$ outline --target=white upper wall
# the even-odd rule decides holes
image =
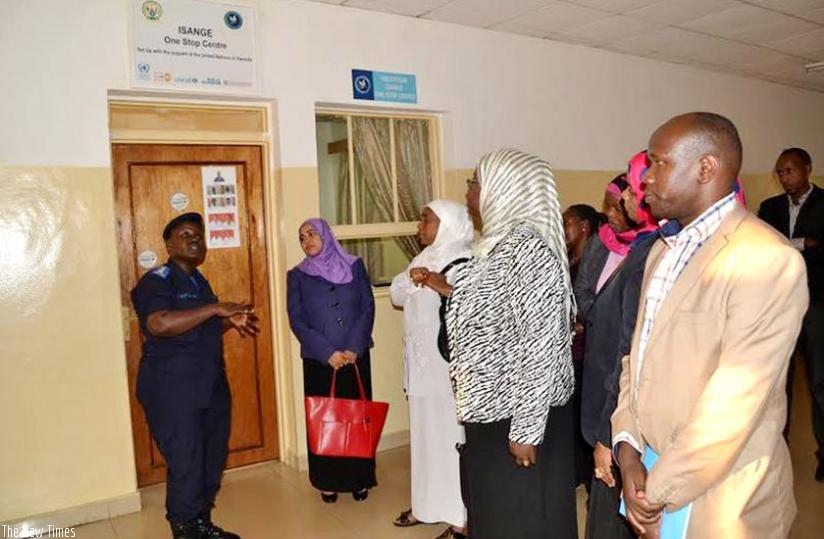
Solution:
[[[445,112],[448,127],[444,141],[447,168],[472,168],[481,154],[502,146],[515,146],[545,157],[560,169],[622,169],[627,157],[645,145],[651,131],[670,116],[693,110],[710,110],[727,115],[739,126],[745,146],[745,171],[769,171],[779,150],[791,144],[806,147],[816,159],[824,160],[824,94],[593,49],[478,29],[301,1],[257,0],[242,3],[258,5],[262,99],[277,99],[282,166],[315,166],[316,152],[313,115],[315,103],[357,105],[351,97],[350,68],[414,73],[418,79],[419,109]],[[0,39],[0,72],[4,73],[0,142],[0,164],[108,166],[109,156],[106,109],[107,89],[128,89],[129,51],[129,0],[87,0],[80,5],[62,0],[29,0],[10,9]]]

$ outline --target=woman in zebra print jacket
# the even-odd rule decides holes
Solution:
[[[484,227],[472,260],[459,268],[451,294],[446,322],[452,360],[450,366],[456,397],[458,416],[467,431],[464,451],[470,534],[474,538],[577,538],[571,397],[575,386],[571,353],[571,322],[575,311],[559,203],[551,168],[546,162],[518,150],[500,150],[482,158],[467,192],[467,203]]]

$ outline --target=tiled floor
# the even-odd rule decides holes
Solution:
[[[817,483],[813,478],[817,462],[814,453],[816,446],[811,424],[811,404],[809,391],[806,385],[806,375],[801,361],[796,364],[795,384],[790,437],[790,448],[794,473],[794,489],[798,510],[791,535],[791,539],[819,539],[824,537],[824,483]]]
[[[245,539],[290,538],[329,539],[365,539],[386,538],[397,539],[434,538],[444,529],[443,525],[419,526],[403,529],[392,526],[391,521],[402,510],[409,506],[409,457],[407,447],[378,454],[378,475],[379,485],[365,502],[356,503],[348,496],[342,496],[336,505],[323,504],[318,494],[309,484],[306,475],[275,462],[232,472],[226,475],[215,512],[215,520],[223,527],[241,534]],[[801,371],[797,377],[796,403],[791,436],[791,447],[795,472],[795,489],[799,510],[791,539],[812,539],[824,537],[824,484],[816,483],[812,477],[816,460],[812,453],[814,444],[810,426],[809,395],[801,384],[805,377]],[[164,487],[156,486],[143,490],[143,510],[138,513],[76,528],[76,536],[82,539],[164,539],[170,536],[164,517]],[[583,522],[585,493],[578,489],[579,522]],[[579,531],[583,538],[583,524]]]

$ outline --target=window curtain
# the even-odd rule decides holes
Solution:
[[[338,191],[336,194],[337,207],[336,208],[336,222],[342,224],[348,224],[352,222],[351,201],[351,196],[349,170],[349,165],[348,160],[345,155],[339,160],[339,171],[338,169],[339,182],[337,182]]]
[[[352,126],[355,167],[355,203],[358,224],[369,223],[394,222],[394,209],[389,120],[385,118],[352,116]],[[398,189],[399,221],[417,221],[423,205],[431,200],[431,164],[429,152],[428,127],[426,120],[395,120],[395,154]],[[375,278],[383,275],[384,267],[383,247],[379,241],[360,240],[347,245],[352,252],[364,259],[369,274]],[[344,161],[340,167],[338,222],[352,223],[350,181],[348,163]],[[394,238],[401,250],[411,259],[421,251],[415,237],[406,236]]]
[[[396,164],[398,183],[399,213],[401,221],[414,221],[419,219],[420,213],[424,206],[432,200],[431,161],[430,162],[428,121],[424,120],[399,119],[394,121],[396,148]]]
[[[368,273],[373,280],[382,274],[383,268],[381,252],[367,240],[347,240],[342,243],[347,251],[363,259]],[[353,220],[352,211],[352,193],[350,187],[349,164],[347,159],[342,159],[339,165],[339,177],[337,199],[338,203],[337,210],[337,222],[351,224]],[[364,220],[360,210],[364,205],[359,195],[357,205],[359,212],[359,220]]]

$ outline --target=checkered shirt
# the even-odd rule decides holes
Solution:
[[[644,300],[644,317],[639,341],[638,360],[635,376],[635,387],[637,392],[638,380],[643,364],[646,350],[653,328],[655,319],[676,281],[697,251],[718,229],[722,221],[737,205],[735,193],[731,193],[708,209],[686,227],[679,231],[668,223],[661,228],[661,235],[668,249],[652,273]]]

